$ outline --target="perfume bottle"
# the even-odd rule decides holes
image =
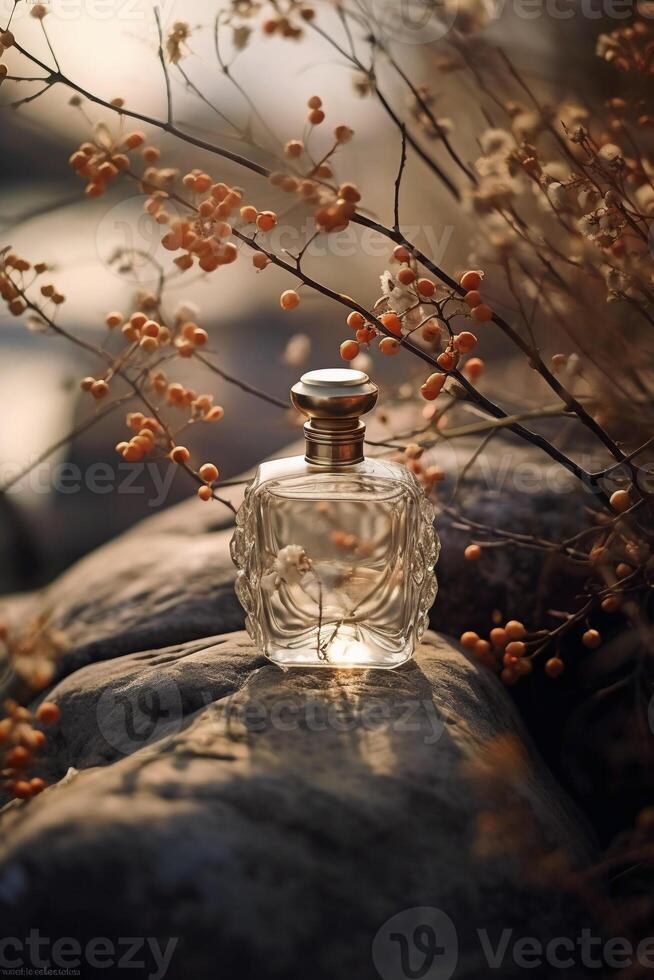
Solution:
[[[433,529],[434,509],[410,471],[399,463],[363,457],[365,426],[359,417],[374,407],[379,390],[363,372],[343,368],[307,372],[291,390],[292,403],[309,420],[305,423],[306,455],[263,462],[246,492],[231,545],[232,558],[237,567],[236,592],[247,614],[246,627],[255,644],[280,666],[394,668],[408,660],[425,629],[437,589],[433,569],[440,545]]]

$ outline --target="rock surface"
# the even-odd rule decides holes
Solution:
[[[67,649],[59,665],[59,678],[88,663],[240,629],[245,617],[232,589],[235,573],[227,550],[234,516],[225,506],[204,504],[195,497],[137,524],[133,529],[79,561],[47,588],[30,596],[0,601],[0,617],[26,624],[39,618],[65,636]],[[494,549],[476,564],[463,561],[463,550],[472,535],[452,528],[447,518],[437,524],[443,547],[437,571],[441,588],[430,617],[432,628],[457,636],[466,628],[488,631],[492,612],[497,608],[505,617],[537,622],[545,579],[549,603],[554,595],[552,581],[564,592],[570,588],[570,569],[543,558],[542,552],[526,549]],[[541,454],[526,446],[498,444],[482,455],[461,485],[456,501],[457,509],[476,520],[492,526],[557,539],[579,529],[587,499]],[[430,453],[429,463],[439,463],[448,475],[438,494],[449,503],[457,476],[478,443],[461,439],[455,449],[446,444]],[[243,485],[224,489],[224,496],[238,507],[243,493]],[[299,443],[282,454],[301,451]]]
[[[50,695],[62,707],[62,720],[43,762],[43,774],[58,780],[71,767],[78,769],[28,804],[10,804],[0,815],[0,918],[5,936],[26,936],[31,927],[52,938],[155,937],[163,944],[178,939],[166,977],[199,980],[210,977],[332,980],[336,977],[406,980],[392,931],[412,936],[415,907],[434,906],[444,948],[439,977],[477,978],[488,973],[475,929],[488,929],[494,945],[507,927],[518,936],[577,936],[577,917],[560,894],[534,887],[511,858],[483,859],[474,852],[475,824],[481,805],[465,768],[480,762],[496,736],[517,736],[526,746],[527,760],[511,791],[531,815],[546,846],[560,848],[579,866],[587,861],[593,847],[576,814],[528,742],[509,697],[493,675],[470,662],[454,643],[428,632],[413,662],[396,671],[282,671],[263,660],[242,632],[89,665],[65,678]],[[509,955],[500,975],[518,975]]]

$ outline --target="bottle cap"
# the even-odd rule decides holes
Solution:
[[[378,388],[363,371],[341,368],[332,368],[306,372],[291,390],[291,400],[296,408],[311,419],[322,420],[336,420],[357,419],[374,408],[378,395]]]

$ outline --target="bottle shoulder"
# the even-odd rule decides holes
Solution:
[[[349,484],[354,485],[364,483],[369,486],[379,483],[381,485],[395,484],[402,488],[415,494],[422,492],[412,473],[403,465],[397,462],[379,459],[365,459],[359,463],[341,467],[324,467],[308,463],[304,456],[292,456],[263,462],[258,468],[250,489],[251,493],[265,492],[277,487],[288,486],[294,484],[315,488],[322,487],[344,488]]]

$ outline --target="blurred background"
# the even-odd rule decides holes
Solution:
[[[0,593],[43,584],[83,554],[162,507],[167,507],[195,492],[183,474],[149,463],[135,474],[112,449],[126,432],[120,409],[71,441],[65,435],[93,414],[97,406],[79,390],[79,382],[97,363],[57,338],[34,333],[0,310],[0,487],[58,442],[58,450],[0,497]],[[156,283],[155,262],[170,263],[171,255],[160,246],[161,228],[142,211],[143,198],[123,180],[106,197],[84,200],[83,185],[66,164],[69,156],[100,120],[115,130],[117,118],[86,100],[78,107],[70,105],[71,90],[58,84],[33,101],[15,107],[16,102],[39,91],[38,83],[4,82],[0,87],[2,151],[0,155],[0,247],[9,246],[30,260],[47,262],[57,285],[67,296],[60,323],[97,344],[104,343],[106,312],[130,308],[136,295]],[[220,4],[199,0],[164,0],[160,6],[164,33],[180,18],[193,29],[181,67],[215,109],[200,101],[176,71],[171,71],[176,123],[185,131],[273,164],[277,142],[302,135],[306,99],[315,92],[322,96],[331,126],[344,122],[356,131],[337,176],[365,186],[366,208],[388,224],[392,219],[392,186],[400,157],[400,138],[377,102],[357,96],[351,69],[318,34],[309,31],[300,43],[255,35],[233,63],[233,74],[264,119],[254,119],[245,98],[220,72],[215,57],[212,23]],[[342,310],[306,291],[299,309],[282,314],[276,297],[295,283],[274,267],[257,276],[246,256],[210,276],[181,278],[166,290],[165,309],[191,302],[198,307],[197,319],[209,332],[213,359],[229,374],[283,398],[302,370],[335,364],[344,334]],[[123,98],[129,108],[163,119],[165,98],[152,5],[144,0],[51,0],[46,26],[63,73],[103,99]],[[599,21],[580,17],[525,19],[509,4],[484,8],[489,16],[483,39],[500,41],[537,89],[559,100],[571,87],[582,100],[602,90],[601,65],[593,56]],[[172,378],[214,395],[226,418],[217,426],[198,426],[190,444],[200,457],[216,461],[225,480],[237,475],[299,435],[288,415],[191,364]],[[422,162],[410,159],[403,184],[401,219],[420,245],[452,272],[465,260],[476,223],[431,182],[423,181]],[[436,111],[453,122],[453,139],[462,158],[472,162],[478,154],[476,135],[485,125],[475,90],[459,75],[437,74],[431,47],[398,42],[393,52],[417,82],[426,81],[436,93]],[[351,228],[340,255],[309,257],[307,271],[367,305],[375,301],[388,247],[379,241],[362,243]],[[236,166],[140,126],[163,151],[162,163],[185,170],[201,166],[217,179],[242,187],[249,203],[282,211],[290,206],[283,193]],[[20,0],[11,25],[19,43],[50,65],[53,59],[38,24]],[[376,358],[372,371],[383,387],[409,380],[402,358]],[[125,247],[143,252],[143,261],[122,272],[115,254]],[[39,74],[17,51],[5,58],[12,74]],[[319,6],[320,23],[334,35],[341,29],[329,5]],[[390,73],[382,84],[401,110],[404,98]],[[6,25],[14,0],[0,0],[0,22]],[[281,356],[290,338],[300,334],[309,339],[294,343],[286,360]],[[239,139],[221,113],[247,134]],[[225,55],[232,58],[231,38],[224,39]]]

